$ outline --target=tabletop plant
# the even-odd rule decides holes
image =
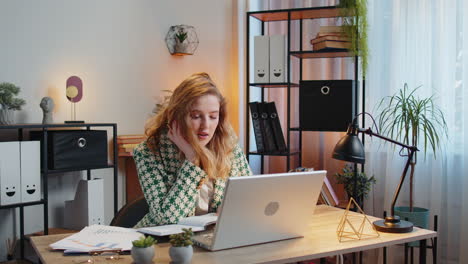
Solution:
[[[419,98],[415,96],[419,86],[411,91],[405,82],[403,89],[391,96],[384,97],[380,102],[378,106],[380,113],[378,119],[381,133],[391,138],[409,145],[418,147],[426,156],[428,149],[431,149],[436,159],[436,150],[440,147],[440,143],[443,136],[448,137],[447,130],[447,125],[443,113],[434,101],[434,95],[427,98]],[[410,211],[413,211],[413,189],[414,175],[418,152],[415,152],[410,163]],[[422,142],[422,148],[419,147]]]
[[[150,236],[144,237],[146,236],[141,236],[140,239],[132,241],[133,246],[131,250],[131,255],[133,259],[135,264],[152,264],[155,253],[155,248],[152,246],[157,243],[157,240]]]
[[[343,184],[348,197],[353,197],[357,201],[361,201],[367,197],[371,189],[372,184],[376,183],[374,176],[369,177],[363,172],[358,172],[355,179],[355,174],[354,167],[353,163],[346,163],[343,168],[341,173],[334,173],[338,184]],[[356,184],[356,197],[353,196],[354,192],[355,182]]]
[[[183,228],[183,232],[179,234],[176,234],[170,235],[170,244],[174,247],[184,247],[192,245],[193,243],[191,239],[194,233],[190,227],[189,229]]]
[[[24,99],[14,97],[18,95],[20,91],[20,87],[17,86],[11,83],[5,82],[2,83],[0,83],[0,104],[1,108],[0,109],[5,110],[9,109],[14,110],[21,110],[21,107],[26,103]]]
[[[173,246],[169,250],[169,254],[172,260],[171,264],[172,263],[190,263],[193,255],[192,240],[193,234],[194,234],[191,228],[187,229],[183,227],[183,233],[170,235],[170,244]]]
[[[140,239],[132,241],[132,243],[134,247],[143,248],[150,247],[157,243],[157,239],[156,241],[152,236],[146,236],[148,237],[142,236],[141,235]]]

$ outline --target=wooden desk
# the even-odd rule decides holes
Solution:
[[[336,234],[336,230],[344,211],[340,209],[323,205],[319,205],[316,209],[310,229],[304,238],[300,238],[281,241],[214,252],[211,252],[195,247],[192,263],[201,263],[205,264],[214,263],[288,263],[320,258],[342,254],[356,252],[415,241],[428,239],[437,236],[436,232],[430,230],[415,228],[413,232],[402,234],[380,233],[380,237],[364,240],[360,240],[345,242],[339,242]],[[49,249],[48,245],[67,236],[62,234],[60,235],[51,235],[31,238],[33,246],[44,264],[73,263],[76,256],[63,256],[62,252],[52,251]],[[169,243],[156,244],[156,255],[154,263],[170,263],[170,258],[168,254]],[[127,255],[116,263],[122,264],[132,263],[131,256]],[[425,250],[421,250],[422,257],[420,262],[425,264]],[[371,222],[378,218],[368,216]]]

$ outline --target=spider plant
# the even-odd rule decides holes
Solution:
[[[427,150],[431,149],[434,154],[435,159],[438,147],[439,148],[442,137],[448,137],[447,130],[447,125],[443,113],[440,109],[434,102],[434,96],[427,98],[419,99],[415,94],[420,86],[410,91],[406,82],[403,89],[391,96],[384,97],[380,102],[377,109],[382,109],[378,118],[381,133],[408,145],[416,146],[423,152],[426,159]],[[415,168],[417,161],[417,151],[410,163],[410,211],[413,211],[413,183]],[[418,147],[422,143],[422,148]]]

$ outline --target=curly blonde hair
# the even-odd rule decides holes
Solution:
[[[231,166],[230,158],[237,141],[234,131],[229,123],[227,119],[227,103],[215,84],[207,73],[195,73],[183,81],[174,91],[168,102],[163,105],[161,110],[153,117],[149,119],[145,127],[145,133],[148,138],[147,142],[151,150],[156,153],[162,135],[168,132],[169,124],[175,121],[179,124],[181,132],[184,137],[193,147],[198,159],[198,164],[207,174],[210,179],[220,178],[224,179],[228,177]],[[205,146],[198,145],[198,139],[195,138],[186,119],[197,99],[206,95],[213,95],[217,97],[220,105],[219,114],[219,123],[210,142]],[[181,159],[184,155],[181,151]]]

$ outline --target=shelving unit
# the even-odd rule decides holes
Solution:
[[[91,180],[91,170],[107,168],[113,168],[114,192],[114,216],[118,210],[117,197],[118,199],[118,183],[117,179],[118,173],[118,167],[117,128],[117,124],[113,123],[81,123],[77,124],[26,124],[0,125],[0,135],[3,135],[2,131],[9,130],[15,130],[17,133],[17,141],[23,141],[24,130],[43,130],[43,138],[42,138],[44,146],[47,146],[48,131],[59,128],[84,128],[89,131],[93,127],[112,127],[113,138],[112,142],[113,146],[113,156],[112,163],[105,166],[80,168],[81,169],[63,169],[53,170],[48,168],[48,155],[46,147],[41,148],[41,159],[43,164],[46,164],[41,168],[42,192],[42,199],[34,202],[22,203],[0,206],[0,210],[2,209],[19,208],[20,212],[20,228],[21,246],[20,250],[22,259],[24,256],[24,207],[35,205],[43,205],[44,233],[46,236],[49,230],[48,215],[48,175],[52,174],[87,170],[87,179]]]
[[[250,136],[250,114],[246,115],[247,158],[249,159],[251,155],[261,156],[261,173],[263,173],[264,159],[265,156],[286,156],[286,169],[291,170],[291,156],[298,155],[299,166],[302,166],[302,134],[303,130],[299,127],[291,127],[291,88],[295,88],[299,89],[299,84],[292,82],[291,77],[292,73],[291,60],[296,57],[299,61],[299,81],[303,80],[303,59],[327,58],[334,59],[332,58],[354,57],[354,80],[355,104],[355,113],[358,112],[359,99],[358,68],[358,57],[347,51],[340,50],[332,51],[320,51],[304,50],[303,43],[303,20],[341,17],[340,10],[337,6],[326,6],[324,7],[318,7],[291,9],[271,10],[247,12],[246,49],[247,59],[246,72],[246,92],[247,96],[246,113],[250,113],[248,102],[251,102],[251,89],[261,89],[261,101],[265,101],[265,89],[287,89],[287,99],[286,133],[285,138],[287,149],[286,153],[272,153],[253,151],[250,148],[251,139]],[[250,26],[251,19],[255,19],[261,22],[261,35],[265,35],[265,26],[270,22],[282,21],[287,22],[287,35],[286,40],[287,58],[286,63],[287,81],[284,83],[251,83],[250,68],[250,39],[251,35]],[[299,20],[299,36],[293,36],[299,38],[299,50],[291,50],[291,37],[292,28],[291,21]],[[298,147],[292,147],[291,145],[291,132],[298,132]],[[365,89],[363,80],[362,85],[362,98],[364,98]],[[362,103],[362,111],[364,111],[364,103]]]

